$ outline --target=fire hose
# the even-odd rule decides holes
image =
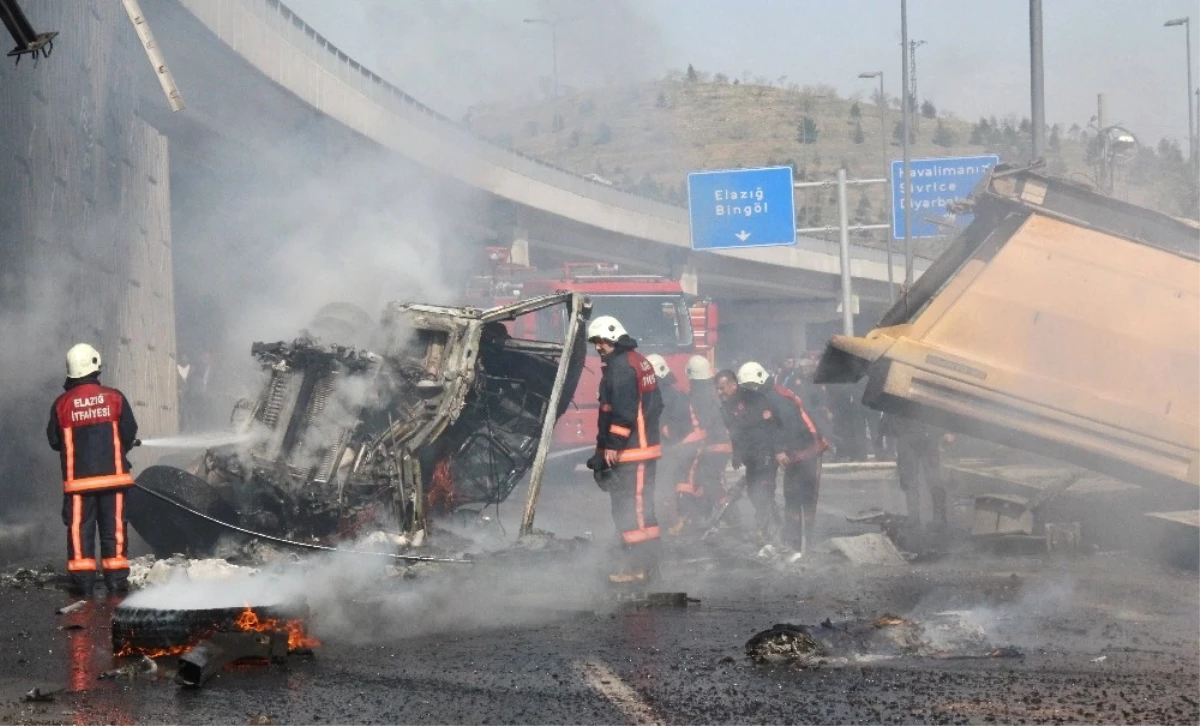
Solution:
[[[294,541],[246,529],[230,523],[222,521],[191,508],[167,496],[134,483],[133,487],[192,515],[227,529],[259,539],[291,547],[343,554],[374,556],[407,561],[454,564],[474,564],[473,560],[467,559],[433,557],[358,550],[349,550],[317,544]]]

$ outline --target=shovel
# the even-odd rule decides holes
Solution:
[[[746,484],[744,476],[726,492],[726,496],[716,505],[710,519],[708,527],[701,537],[701,541],[707,540],[717,532],[720,522],[728,508],[737,501],[741,496]]]

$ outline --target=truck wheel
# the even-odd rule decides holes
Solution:
[[[165,609],[130,607],[122,605],[113,610],[112,621],[113,653],[128,655],[144,653],[153,655],[157,651],[172,650],[192,645],[218,630],[238,631],[237,621],[247,606],[210,609]],[[280,606],[253,606],[253,610],[260,622],[269,619],[286,620],[299,617],[299,613]]]
[[[178,468],[167,466],[151,466],[140,473],[136,480],[138,486],[130,489],[127,495],[128,518],[131,525],[153,550],[156,557],[167,557],[179,553],[195,556],[210,556],[221,535],[232,534],[229,530],[195,516],[141,490],[143,488],[162,494],[183,505],[226,523],[237,525],[239,521],[238,511],[204,480]]]

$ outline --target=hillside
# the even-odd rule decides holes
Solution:
[[[531,107],[477,106],[466,120],[473,129],[493,140],[583,174],[595,174],[623,188],[680,205],[686,204],[686,174],[698,170],[792,164],[798,180],[830,180],[843,165],[851,178],[883,176],[880,109],[873,100],[839,98],[832,89],[731,82],[719,75],[711,82],[694,73],[694,80],[680,77],[625,87],[565,93],[563,98]],[[1030,138],[1028,121],[1011,118],[968,121],[924,107],[911,147],[913,158],[998,153],[1003,161],[1019,163],[1029,159]],[[1179,146],[1164,142],[1158,149],[1146,148],[1118,175],[1117,196],[1176,215],[1185,214],[1193,196],[1178,190],[1187,174],[1181,160],[1173,169]],[[1068,130],[1056,126],[1049,135],[1047,170],[1085,182],[1094,173],[1087,161],[1089,133],[1074,125]],[[836,222],[835,199],[830,191],[815,191],[797,196],[798,225],[815,226]],[[851,220],[867,223],[883,221],[888,209],[882,185],[850,190]],[[900,158],[899,109],[887,108],[886,127],[889,159]],[[879,233],[860,233],[861,240],[882,239]]]

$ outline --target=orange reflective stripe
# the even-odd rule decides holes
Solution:
[[[66,469],[66,480],[70,481],[74,479],[74,452],[73,429],[72,427],[63,428]]]
[[[95,559],[73,559],[68,561],[67,569],[72,572],[87,571],[95,572],[96,568],[96,563]]]
[[[675,485],[675,492],[678,494],[683,494],[696,495],[696,490],[691,482],[680,482]]]
[[[722,443],[717,443],[710,445],[705,448],[705,452],[718,453],[732,453],[732,444],[729,442],[724,442]]]
[[[644,419],[642,402],[639,396],[637,416],[636,422],[637,424],[639,440],[638,440],[642,447],[645,447],[648,442],[646,434],[645,417]]]
[[[805,407],[801,404],[799,408],[802,417],[809,431],[815,439],[819,437],[816,426],[810,417]]]
[[[104,558],[102,561],[102,566],[104,570],[129,569],[129,561],[124,557],[115,557],[111,558]]]
[[[662,454],[661,444],[652,446],[621,450],[618,453],[617,463],[628,463],[645,461],[660,458]]]
[[[126,535],[124,523],[124,491],[119,491],[114,494],[115,500],[115,506],[114,519],[116,547],[114,560],[118,559],[125,560],[125,548],[126,544],[125,539]],[[105,560],[105,567],[108,567],[107,560]],[[128,567],[127,562],[123,567]]]
[[[644,510],[644,500],[645,468],[645,464],[638,464],[636,472],[635,505],[636,520],[638,528],[645,529]]]
[[[606,403],[600,405],[599,410],[603,412],[611,412],[612,408],[611,404]]]
[[[119,474],[124,473],[123,460],[122,456],[121,443],[117,422],[113,421],[111,424],[113,438],[114,458],[114,473]]]
[[[70,562],[76,561],[83,556],[82,549],[82,537],[81,533],[82,517],[82,497],[78,495],[73,495],[71,504],[72,512],[70,531],[71,543]],[[92,569],[95,570],[95,564],[92,560]]]
[[[70,494],[130,486],[134,483],[133,476],[126,474],[105,475],[74,480],[64,481],[64,493]]]
[[[655,526],[622,532],[622,539],[625,544],[635,544],[651,540],[660,538],[660,533],[659,526]]]
[[[691,443],[700,441],[706,438],[706,432],[701,429],[696,429],[687,435],[680,443]]]
[[[611,433],[628,438],[632,432],[630,428],[614,424],[610,424],[609,429],[609,433]]]

